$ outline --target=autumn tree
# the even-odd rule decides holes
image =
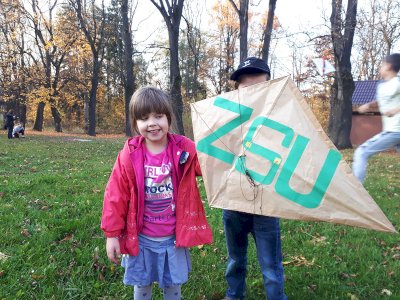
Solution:
[[[0,35],[0,87],[2,100],[8,102],[8,107],[12,107],[22,123],[25,124],[26,120],[26,95],[28,88],[28,82],[27,71],[29,63],[25,54],[27,50],[25,31],[25,18],[20,9],[21,5],[20,1],[11,1],[9,2],[0,2],[0,21],[2,25]]]
[[[64,27],[71,26],[78,33],[76,42],[71,46],[70,51],[65,55],[64,63],[66,67],[61,70],[62,83],[60,84],[59,95],[62,109],[69,126],[87,129],[88,119],[88,104],[90,96],[91,80],[91,69],[92,55],[91,50],[82,32],[76,29],[74,21],[75,11],[72,16],[65,11],[64,12],[66,19],[62,18],[60,22]]]
[[[239,24],[236,12],[232,6],[225,1],[216,1],[211,10],[211,18],[213,19],[216,27],[208,36],[208,48],[206,51],[207,61],[207,76],[211,83],[214,89],[213,94],[219,94],[225,91],[230,91],[232,87],[229,81],[230,74],[235,70],[235,57],[237,53],[236,44],[239,37]]]
[[[332,87],[331,102],[331,108],[328,129],[328,135],[338,149],[351,148],[350,135],[352,120],[352,96],[354,89],[354,83],[351,71],[351,52],[353,43],[353,39],[356,25],[357,5],[357,0],[347,0],[347,7],[344,21],[342,17],[344,9],[343,10],[342,0],[332,0],[332,11],[330,19],[331,25],[331,33],[336,70],[334,82]]]
[[[35,34],[34,38],[39,57],[37,61],[41,63],[43,72],[43,87],[41,95],[41,100],[38,104],[34,126],[34,130],[41,131],[43,126],[43,115],[46,102],[50,105],[51,112],[53,117],[55,130],[58,132],[62,131],[61,123],[62,119],[58,107],[58,87],[60,71],[65,55],[69,50],[69,46],[74,43],[75,38],[73,37],[62,35],[62,33],[55,28],[54,21],[55,13],[58,1],[49,1],[48,6],[44,10],[41,6],[38,0],[30,0],[30,9],[25,9],[25,12],[29,19]]]
[[[166,24],[168,32],[169,42],[170,63],[169,64],[170,92],[172,100],[173,108],[176,119],[177,129],[180,134],[184,134],[183,117],[182,119],[183,111],[183,104],[181,92],[182,78],[181,78],[179,62],[179,36],[180,24],[183,10],[184,0],[150,0],[153,4],[160,12]]]
[[[96,113],[97,95],[96,95],[100,79],[100,75],[103,59],[105,39],[105,27],[106,21],[104,0],[101,3],[100,8],[96,5],[94,0],[89,1],[89,5],[85,6],[82,0],[69,0],[69,3],[75,12],[81,29],[84,34],[92,52],[92,73],[89,103],[89,125],[87,133],[92,136],[96,136],[96,128],[97,118]]]

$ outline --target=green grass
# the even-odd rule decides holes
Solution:
[[[96,138],[89,142],[73,141],[71,136],[28,135],[26,139],[8,141],[3,133],[0,138],[0,253],[7,256],[0,259],[0,299],[132,299],[132,289],[122,284],[122,267],[114,267],[105,257],[105,242],[99,227],[101,215],[103,191],[117,153],[124,143],[124,138]],[[400,299],[400,235],[324,223],[281,220],[286,283],[285,290],[290,299]],[[226,252],[220,209],[210,209],[206,204],[208,219],[214,231],[215,244],[191,249],[193,269],[188,282],[182,288],[184,299],[221,299],[225,291],[224,273],[226,261]],[[393,154],[380,154],[371,160],[366,188],[398,230],[400,230],[400,156]],[[254,243],[251,239],[249,251],[248,299],[264,299],[263,284],[256,257]],[[159,290],[154,289],[155,299],[162,299]],[[345,151],[344,156],[351,159],[352,151]],[[384,295],[384,289],[392,292],[391,296]]]

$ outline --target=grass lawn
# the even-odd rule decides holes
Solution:
[[[132,299],[132,288],[122,285],[123,269],[108,262],[105,251],[105,241],[99,228],[104,189],[114,161],[125,140],[121,137],[94,138],[80,137],[91,141],[79,141],[68,135],[31,135],[28,131],[26,139],[7,140],[6,133],[2,131],[0,140],[0,299]],[[400,299],[400,235],[324,223],[281,220],[286,283],[285,290],[289,299]],[[215,244],[191,249],[193,268],[189,281],[182,288],[184,299],[222,299],[225,291],[224,273],[226,261],[225,243],[220,209],[210,209],[206,203],[208,218],[214,232]],[[371,160],[365,187],[400,232],[400,154],[379,154]],[[252,239],[249,250],[248,299],[264,299],[263,285]],[[159,289],[154,289],[154,299],[162,299]],[[352,151],[344,151],[344,157],[350,161]]]

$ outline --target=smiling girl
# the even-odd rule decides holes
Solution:
[[[181,285],[187,281],[191,266],[188,247],[212,243],[211,229],[207,221],[195,177],[201,175],[194,143],[186,137],[170,133],[173,116],[169,96],[155,87],[144,87],[136,91],[131,100],[129,110],[132,130],[139,135],[127,140],[116,161],[105,190],[101,228],[107,237],[106,248],[108,258],[115,263],[119,263],[118,257],[123,254],[122,265],[125,269],[124,284],[134,286],[134,300],[152,299],[152,284],[156,281],[163,290],[164,299],[181,299]]]

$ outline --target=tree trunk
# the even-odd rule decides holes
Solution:
[[[129,106],[130,100],[133,94],[135,86],[135,80],[133,70],[134,65],[133,59],[133,55],[132,36],[128,14],[129,7],[128,0],[122,0],[121,5],[121,12],[123,27],[122,32],[122,36],[124,43],[124,48],[125,74],[124,92],[125,104],[125,130],[126,136],[132,136],[132,133],[130,123]]]
[[[25,129],[26,126],[26,118],[27,108],[26,104],[20,104],[20,121]],[[26,103],[25,97],[23,97],[23,103]]]
[[[242,62],[247,58],[248,54],[248,4],[249,4],[248,0],[244,0],[246,1],[241,1],[241,7],[240,26],[240,62]],[[242,5],[245,5],[245,9],[244,7],[242,11]]]
[[[38,131],[42,131],[43,129],[44,112],[45,102],[42,101],[38,103],[37,109],[36,116],[34,124],[33,130]]]
[[[181,92],[182,79],[180,74],[178,49],[179,45],[179,27],[175,30],[170,30],[169,38],[170,56],[170,74],[171,98],[174,112],[176,120],[177,129],[180,134],[184,135],[184,130],[182,114],[183,116],[183,102]]]
[[[274,14],[277,0],[269,0],[268,18],[267,21],[263,36],[262,58],[267,64],[268,62],[269,52],[273,26],[274,20]]]
[[[96,95],[99,82],[99,76],[100,64],[97,56],[93,56],[93,71],[91,83],[91,87],[89,99],[89,109],[88,107],[89,114],[89,118],[88,135],[92,136],[96,136],[96,102],[97,104]]]
[[[334,142],[335,146],[339,149],[351,148],[350,136],[352,124],[352,95],[355,88],[351,72],[337,72],[332,88],[331,95],[331,106],[328,130],[330,139]]]
[[[331,33],[336,67],[334,84],[332,89],[331,100],[331,108],[328,127],[328,135],[338,149],[352,148],[350,136],[352,121],[352,96],[354,89],[354,83],[351,71],[351,64],[350,59],[353,42],[354,32],[356,24],[357,4],[357,0],[348,0],[345,23],[340,16],[343,9],[341,0],[332,0],[331,29]]]
[[[89,102],[90,96],[89,98],[89,93],[85,92],[84,94],[83,92],[84,108],[84,114],[85,128],[85,132],[88,132],[89,130]]]
[[[229,0],[229,1],[234,8],[237,13],[239,17],[240,25],[240,62],[242,62],[247,58],[248,54],[248,37],[247,39],[248,33],[248,14],[249,0],[240,0],[240,5],[239,9],[234,1],[235,0]]]
[[[149,0],[155,5],[162,15],[166,23],[169,37],[170,57],[170,91],[173,109],[175,116],[177,129],[180,134],[184,135],[184,130],[182,114],[183,114],[183,104],[181,92],[182,79],[180,74],[179,61],[179,31],[183,8],[184,0],[171,1],[165,0]],[[166,9],[165,5],[167,6],[168,10]]]
[[[102,55],[104,49],[105,23],[106,22],[104,1],[102,1],[101,10],[101,15],[102,13],[100,24],[97,23],[94,13],[95,10],[92,10],[92,26],[88,26],[89,21],[84,17],[87,17],[82,8],[82,0],[69,0],[69,2],[75,11],[80,24],[80,27],[84,34],[92,52],[93,73],[92,74],[89,104],[89,124],[87,133],[91,136],[96,136],[96,95],[99,82],[100,71],[102,62],[102,59],[99,59]],[[86,2],[83,2],[84,6],[86,7]]]
[[[53,105],[51,105],[51,112],[53,117],[54,123],[54,127],[56,132],[62,132],[62,128],[61,123],[62,119],[61,118],[61,114],[60,114],[58,109]]]

